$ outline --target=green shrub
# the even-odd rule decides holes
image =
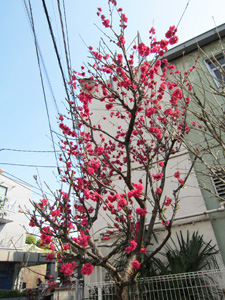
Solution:
[[[31,244],[35,245],[36,243],[36,238],[34,236],[27,234],[26,237],[26,244]]]
[[[19,290],[6,290],[0,289],[0,299],[3,298],[13,298],[20,297],[24,295],[24,292],[20,292]]]

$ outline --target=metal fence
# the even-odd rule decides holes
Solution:
[[[219,270],[211,270],[170,275],[152,277],[138,280],[137,284],[129,288],[129,299],[132,300],[204,300],[220,300],[225,299],[225,269],[221,269]],[[102,282],[100,283],[95,283],[87,284],[86,287],[88,290],[89,297],[85,299],[94,300],[116,300],[116,290],[113,282]]]

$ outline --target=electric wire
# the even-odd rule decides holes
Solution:
[[[36,165],[22,164],[10,163],[4,162],[0,162],[0,166],[1,164],[4,165],[9,165],[16,166],[27,167],[31,167],[40,168],[38,167],[45,168],[56,168],[60,169],[60,167],[58,165],[56,166],[38,165]]]
[[[1,148],[0,151],[8,151],[21,152],[28,153],[26,152],[31,153],[54,153],[55,151],[53,150],[29,150],[19,149],[5,148]],[[58,152],[62,152],[61,150],[56,150],[57,153]]]
[[[60,20],[62,33],[64,46],[65,56],[66,58],[67,68],[69,79],[71,78],[71,65],[70,65],[68,56],[67,47],[65,36],[64,26],[63,23],[61,9],[60,5],[60,1],[58,0],[57,0],[58,6],[58,8]]]
[[[31,23],[32,29],[35,45],[36,53],[39,69],[40,76],[42,88],[44,99],[47,116],[50,133],[52,142],[52,144],[54,151],[55,158],[57,166],[58,172],[60,175],[59,169],[57,156],[55,147],[53,134],[50,121],[50,117],[48,107],[45,90],[43,79],[40,62],[39,54],[37,46],[36,32],[35,31],[34,22],[33,17],[31,4],[29,0],[29,12]]]
[[[55,0],[51,0],[51,4],[53,11],[54,16],[55,24],[57,39],[59,50],[60,55],[62,55],[63,51],[62,49],[63,49],[62,43],[61,40],[60,30],[59,26],[60,27],[58,23],[58,14],[57,15],[56,17],[56,13],[58,13],[56,10],[54,3],[55,3]],[[65,63],[63,57],[61,57],[62,59],[63,69],[65,65]]]
[[[59,66],[63,80],[64,85],[67,96],[68,100],[69,99],[69,95],[68,90],[64,73],[61,62],[60,57],[58,51],[58,50],[52,28],[49,16],[45,2],[45,0],[42,0],[42,5],[43,3],[44,10],[48,24],[50,32],[51,37],[53,42],[54,48],[57,58]]]
[[[181,16],[181,17],[176,27],[177,29],[182,20],[184,15],[185,14],[190,2],[190,0],[188,0],[188,1],[182,15]]]
[[[57,0],[58,5],[58,9],[60,20],[62,35],[63,39],[64,49],[66,59],[67,69],[69,80],[71,80],[71,64],[69,58],[69,53],[68,55],[69,49],[68,36],[67,34],[67,43],[66,41],[66,37],[64,29],[64,25],[62,15],[60,4],[60,2],[61,1]],[[70,106],[70,111],[73,122],[72,121],[73,130],[75,130],[76,124],[75,126],[76,121],[74,118],[71,108]],[[77,99],[73,96],[74,103],[77,105],[76,100]],[[73,94],[72,86],[70,86],[71,94]],[[65,18],[65,24],[66,22],[66,16]],[[66,33],[68,34],[68,32]],[[64,12],[65,14],[65,11]]]
[[[6,174],[11,177],[7,177],[11,179],[14,178],[15,178],[18,184],[22,186],[26,189],[30,191],[32,191],[32,193],[34,193],[40,196],[42,196],[42,194],[35,191],[31,189],[31,188],[36,189],[36,190],[40,191],[40,189],[29,183],[28,183],[25,181],[21,179],[16,176],[9,173],[5,171],[4,172],[3,177],[5,173]],[[44,193],[52,196],[52,194],[48,192],[44,192]],[[30,188],[28,187],[32,187]],[[27,185],[29,186],[26,186]]]
[[[68,54],[69,58],[68,59],[70,63],[70,66],[72,66],[71,59],[70,51],[69,40],[68,28],[67,23],[66,13],[65,6],[65,1],[63,0],[63,8],[64,16],[65,24],[66,32],[67,42]]]
[[[53,103],[54,103],[57,114],[59,114],[59,111],[57,103],[53,90],[50,79],[49,78],[47,70],[45,63],[40,46],[38,42],[37,35],[36,37],[36,42],[38,50],[38,51],[42,65],[45,75],[51,95],[53,99]],[[26,2],[25,1],[27,0],[23,0],[23,2],[26,14],[27,14],[28,20],[33,34],[32,26],[32,22]]]
[[[60,20],[61,27],[63,40],[64,46],[65,55],[67,64],[67,69],[69,78],[71,81],[71,59],[69,43],[69,37],[67,23],[66,13],[65,4],[64,0],[63,1],[63,5],[64,21],[63,23],[63,19],[60,4],[60,0],[57,0],[58,5],[58,9]],[[77,129],[77,121],[74,117],[70,106],[70,111],[72,119],[72,125],[74,130]],[[76,107],[77,106],[78,106],[77,100],[72,86],[70,86],[71,92],[72,97]],[[64,30],[64,25],[65,23],[65,28],[66,30]],[[79,131],[78,133],[78,138],[79,136]],[[81,165],[81,161],[79,160],[80,161],[80,165]],[[75,141],[78,142],[78,140]]]

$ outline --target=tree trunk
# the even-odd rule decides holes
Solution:
[[[116,294],[117,298],[115,299],[120,300],[129,300],[128,290],[128,286],[124,287],[118,286],[116,286]]]

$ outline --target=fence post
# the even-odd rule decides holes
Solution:
[[[100,285],[98,288],[98,300],[102,300],[102,288]]]

